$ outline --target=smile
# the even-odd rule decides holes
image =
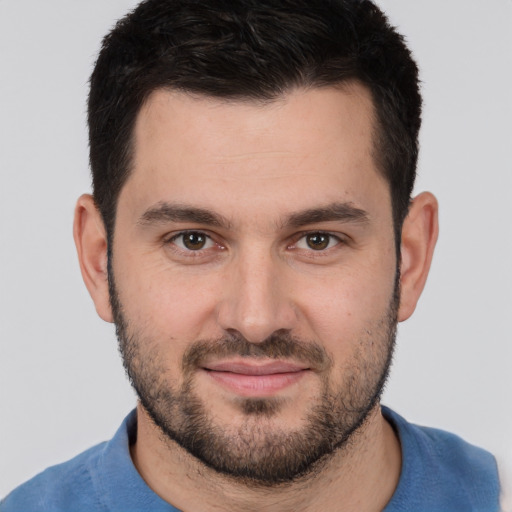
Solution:
[[[246,362],[235,361],[210,364],[202,368],[210,378],[227,390],[246,397],[263,397],[270,396],[296,383],[303,378],[306,374],[310,372],[310,368],[294,363],[279,361],[270,362],[265,364],[249,364]]]

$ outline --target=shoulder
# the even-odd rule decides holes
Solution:
[[[396,430],[402,446],[402,470],[399,484],[391,503],[395,505],[402,505],[417,510],[484,511],[489,512],[499,510],[499,480],[495,458],[488,452],[465,441],[456,435],[442,430],[410,424],[400,416],[389,409],[383,408],[383,414]],[[398,506],[389,510],[406,510]]]
[[[130,448],[136,437],[137,425],[136,414],[133,410],[125,419],[112,439],[91,448],[67,462],[48,469],[13,491],[0,504],[0,512],[98,512],[117,511],[122,512],[147,510],[171,512],[176,510],[153,492],[139,475],[131,459]]]
[[[96,487],[100,484],[94,474],[106,443],[102,443],[85,451],[67,462],[51,467],[47,469],[11,492],[0,504],[0,512],[18,512],[69,511],[71,503],[74,511],[79,512],[87,510],[102,510],[101,504],[95,502],[101,494]]]

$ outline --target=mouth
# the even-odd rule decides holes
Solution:
[[[207,364],[202,369],[211,379],[225,389],[240,396],[249,397],[266,397],[271,396],[297,383],[312,370],[308,367],[297,363],[282,361],[252,362],[238,361],[225,361]]]

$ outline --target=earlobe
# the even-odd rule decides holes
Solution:
[[[96,310],[101,318],[109,323],[113,321],[109,297],[107,259],[107,237],[103,221],[92,196],[88,194],[84,194],[78,199],[75,210],[73,233],[83,279],[88,290],[95,304]]]
[[[398,320],[403,321],[410,317],[414,311],[425,284],[430,267],[438,235],[438,204],[436,199],[431,193],[425,192],[414,198],[402,229],[401,250],[401,288],[400,305],[398,315]]]

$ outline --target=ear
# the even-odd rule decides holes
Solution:
[[[398,313],[398,320],[403,321],[409,318],[414,311],[425,284],[429,271],[438,234],[438,204],[436,199],[431,193],[425,192],[419,195],[413,200],[402,228],[401,249],[401,288],[400,305]]]
[[[107,239],[106,232],[102,218],[91,195],[85,194],[78,199],[75,210],[73,233],[83,279],[88,290],[94,302],[98,315],[107,322],[113,322],[109,296],[107,262]]]

